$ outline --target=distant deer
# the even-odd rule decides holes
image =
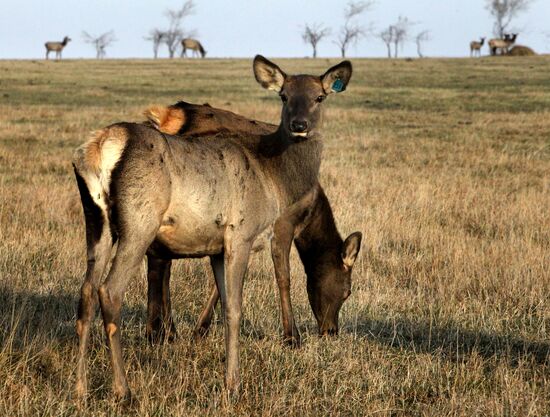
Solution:
[[[471,57],[475,56],[473,55],[481,56],[481,49],[484,44],[485,40],[485,37],[481,37],[479,43],[478,41],[474,41],[470,42],[470,45]]]
[[[514,34],[510,35],[505,33],[504,39],[491,39],[488,43],[491,55],[496,55],[499,48],[503,55],[507,53],[510,46],[514,44],[518,35],[519,34]]]
[[[245,134],[218,140],[208,135],[182,140],[141,124],[117,123],[101,130],[74,152],[73,164],[86,220],[87,270],[81,290],[76,328],[80,340],[76,376],[76,393],[81,396],[87,392],[86,362],[91,322],[99,299],[113,371],[113,391],[118,398],[127,399],[130,393],[124,368],[121,341],[120,315],[125,291],[130,279],[138,274],[145,254],[162,262],[177,258],[209,256],[224,310],[226,357],[225,385],[231,394],[237,394],[240,388],[239,333],[242,311],[243,281],[251,249],[257,238],[271,229],[279,229],[274,235],[291,241],[298,221],[303,217],[319,193],[317,185],[323,144],[319,132],[322,103],[330,93],[344,91],[352,75],[351,62],[345,61],[328,69],[322,76],[285,74],[277,65],[259,55],[254,58],[253,68],[256,79],[264,88],[278,92],[282,102],[281,122],[274,133],[263,135]],[[119,242],[105,282],[99,283],[107,267],[115,239]],[[340,303],[345,292],[340,289],[335,296],[320,301],[330,304]],[[280,256],[286,242],[273,241],[275,256]],[[344,261],[355,254],[346,252]],[[332,284],[343,288],[346,282]]]
[[[307,277],[308,298],[318,325],[319,335],[338,335],[338,314],[341,304],[326,301],[330,299],[344,301],[351,293],[351,271],[361,243],[361,233],[355,232],[343,240],[338,232],[329,202],[322,188],[318,185],[319,189],[316,198],[308,210],[308,215],[299,221],[294,236],[275,236],[274,241],[285,241],[283,246],[273,252],[273,261],[279,290],[285,343],[291,346],[300,346],[300,337],[293,315],[290,296],[289,254],[293,238],[302,260]],[[277,129],[276,125],[249,119],[226,110],[183,102],[167,107],[154,105],[144,113],[152,125],[163,133],[180,135],[181,140],[188,140],[192,137],[206,133],[211,134],[229,133],[233,135],[274,133]],[[169,286],[170,276],[170,262],[149,259],[148,268],[148,302],[147,337],[153,343],[159,343],[166,339],[173,340],[176,336],[176,328],[172,317]],[[219,299],[219,293],[214,282],[209,299],[202,312],[194,331],[195,337],[202,337],[206,335],[210,326],[214,309]],[[268,246],[269,242],[257,241],[254,246],[259,250]],[[274,228],[274,234],[280,233],[280,229]],[[342,287],[337,283],[346,283]],[[343,296],[337,293],[343,290]]]
[[[72,40],[67,36],[65,36],[63,40],[60,42],[47,42],[45,43],[46,53],[46,60],[49,59],[49,55],[50,51],[55,51],[56,53],[56,59],[61,59],[62,55],[62,51],[67,44],[67,43]]]
[[[186,53],[187,49],[194,51],[192,52],[193,56],[198,56],[200,55],[201,59],[205,57],[206,53],[202,45],[199,41],[194,39],[186,38],[181,41],[182,47],[181,57],[187,56]]]

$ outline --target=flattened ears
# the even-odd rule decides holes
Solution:
[[[356,260],[361,246],[362,234],[359,232],[355,232],[348,236],[345,240],[342,247],[342,251],[341,255],[344,266],[348,270],[352,268]]]
[[[256,80],[266,89],[280,92],[286,77],[286,74],[275,64],[260,55],[256,55],[253,64],[253,69]]]
[[[351,62],[346,60],[332,67],[326,71],[324,75],[321,76],[321,80],[325,93],[329,94],[333,92],[340,92],[345,91],[346,88],[352,75],[352,67]]]

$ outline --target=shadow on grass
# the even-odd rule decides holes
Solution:
[[[490,333],[485,331],[465,329],[454,323],[441,324],[410,320],[406,318],[399,318],[395,320],[368,319],[352,325],[344,325],[340,333],[351,333],[388,347],[392,348],[409,350],[416,353],[428,353],[441,356],[452,361],[461,360],[465,357],[475,353],[486,359],[494,358],[507,361],[510,366],[517,366],[520,361],[531,360],[540,365],[550,365],[550,341],[532,341],[513,336]]]
[[[17,291],[2,285],[0,289],[0,348],[8,342],[15,348],[21,348],[36,338],[67,343],[78,343],[75,328],[79,292],[69,293],[60,290],[42,294],[29,291]],[[145,299],[143,305],[124,305],[122,309],[122,323],[127,329],[140,327],[142,331],[137,336],[135,332],[129,332],[123,337],[132,343],[140,343],[139,338],[146,345],[145,329],[146,315]],[[198,317],[185,310],[180,314],[174,310],[178,332],[178,338],[192,338],[192,333],[183,329],[193,329]],[[265,338],[264,332],[256,325],[248,320],[244,319],[240,330],[243,336],[260,340]],[[215,320],[212,325],[221,324],[219,308]],[[98,309],[95,320],[101,322],[101,316]]]

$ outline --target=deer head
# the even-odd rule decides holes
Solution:
[[[306,138],[319,127],[321,119],[321,104],[329,94],[334,92],[338,93],[345,90],[352,74],[352,67],[350,61],[344,61],[330,68],[322,76],[302,75],[288,75],[275,64],[258,54],[254,60],[253,68],[256,80],[265,88],[277,92],[282,101],[281,127],[288,136]]]

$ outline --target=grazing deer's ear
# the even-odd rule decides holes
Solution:
[[[347,237],[342,246],[342,252],[341,254],[344,267],[348,270],[352,268],[356,260],[361,246],[362,234],[359,232],[355,232]]]
[[[260,55],[256,55],[253,64],[253,69],[256,80],[266,89],[280,92],[286,77],[286,74],[275,64]]]
[[[332,67],[325,72],[321,77],[323,88],[326,94],[329,94],[333,92],[341,92],[345,90],[350,79],[352,75],[352,67],[351,62],[346,60]]]

